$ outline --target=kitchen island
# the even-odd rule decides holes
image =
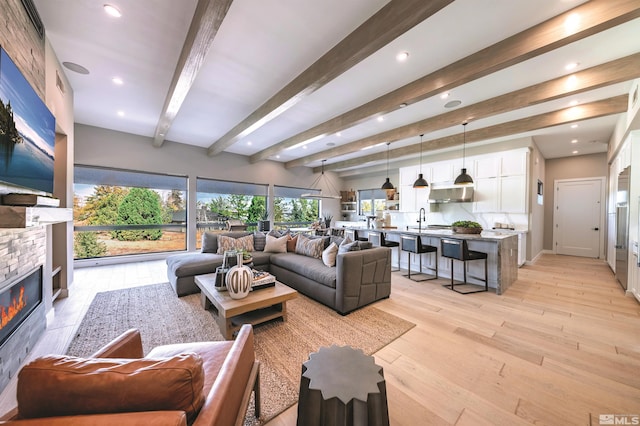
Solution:
[[[488,273],[489,287],[495,289],[496,294],[501,294],[517,279],[518,269],[518,236],[512,233],[502,232],[498,230],[483,230],[481,234],[458,234],[449,229],[411,229],[407,230],[391,229],[370,229],[384,232],[388,241],[400,241],[400,235],[404,234],[421,236],[422,243],[438,247],[438,254],[437,259],[440,278],[451,278],[451,272],[450,259],[441,256],[440,243],[441,238],[467,239],[469,249],[488,253]],[[483,276],[484,263],[479,261],[467,262],[468,274],[468,281],[472,283],[480,283],[471,276]],[[453,279],[463,281],[463,272],[460,262],[454,260],[455,275]],[[425,254],[422,262],[424,267],[435,267],[434,256]],[[406,270],[408,266],[409,253],[402,251],[401,260],[401,269]],[[417,255],[411,255],[412,270],[419,270],[419,259]],[[357,228],[360,236],[366,236],[369,229]],[[395,254],[391,259],[396,259]]]

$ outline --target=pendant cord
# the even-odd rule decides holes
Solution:
[[[422,174],[422,152],[423,138],[424,134],[421,134],[420,137],[420,174]]]

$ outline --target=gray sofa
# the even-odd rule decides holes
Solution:
[[[281,282],[343,314],[348,313],[358,308],[389,296],[391,287],[391,249],[380,247],[337,254],[335,267],[327,267],[322,260],[290,252],[284,253],[271,253],[258,250],[264,247],[263,235],[255,232],[254,239],[256,250],[252,252],[254,268],[270,272]],[[172,255],[167,258],[167,270],[169,281],[178,296],[200,292],[194,281],[194,276],[215,272],[215,268],[222,265],[222,255],[217,253],[217,235],[224,235],[236,238],[252,234],[248,232],[233,232],[218,234],[206,232],[202,238],[202,251],[195,253],[183,253]]]

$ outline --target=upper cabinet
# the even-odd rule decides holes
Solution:
[[[478,158],[474,161],[475,169],[474,179],[493,178],[497,177],[499,172],[500,157],[496,156],[485,156]]]
[[[473,211],[477,213],[527,213],[528,178],[527,174],[529,154],[527,149],[502,152],[476,158],[475,164],[476,168],[474,202]]]

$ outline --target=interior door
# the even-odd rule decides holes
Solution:
[[[602,178],[587,179],[560,181],[556,182],[556,190],[554,208],[554,237],[556,253],[559,254],[597,258],[601,256],[601,244],[603,233],[603,179]]]

